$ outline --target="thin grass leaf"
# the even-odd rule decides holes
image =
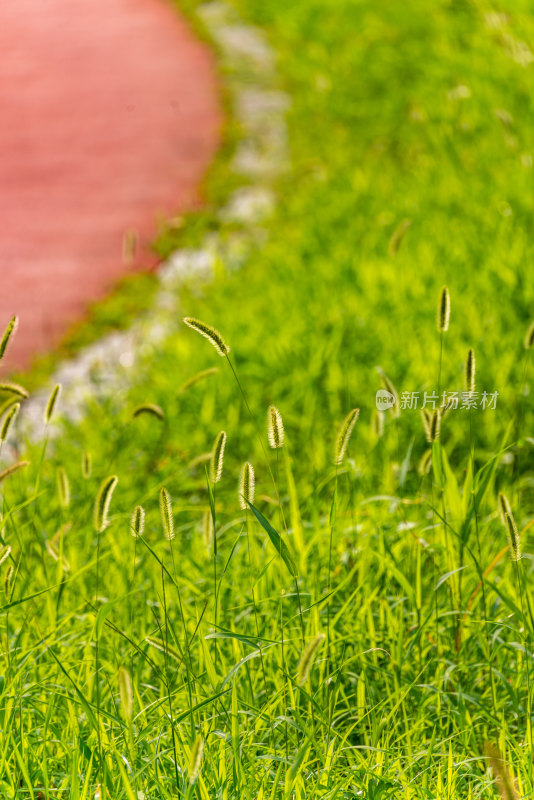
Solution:
[[[253,512],[260,524],[267,533],[276,551],[281,557],[290,573],[294,578],[298,577],[296,567],[286,543],[279,534],[272,526],[259,510],[253,504],[247,503]]]

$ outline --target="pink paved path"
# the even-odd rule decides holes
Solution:
[[[198,185],[218,146],[222,113],[211,54],[165,0],[0,0],[0,329],[14,312],[20,316],[19,331],[12,344],[7,366],[25,367],[34,355],[52,349],[71,323],[82,316],[88,302],[102,297],[123,273],[155,263],[145,246],[155,232],[157,217],[174,215],[199,204]],[[133,264],[123,263],[124,232],[138,230],[141,247]]]

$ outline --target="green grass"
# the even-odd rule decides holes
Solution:
[[[533,309],[532,176],[533,65],[527,63],[534,32],[529,3],[504,0],[497,9],[474,2],[335,0],[241,0],[239,15],[266,29],[279,55],[278,69],[292,102],[289,119],[292,170],[280,181],[278,210],[240,272],[223,275],[208,289],[181,294],[183,312],[216,326],[228,343],[244,396],[229,366],[204,339],[187,327],[143,356],[132,390],[94,407],[43,454],[40,445],[27,445],[33,465],[8,477],[3,486],[4,536],[15,571],[2,601],[1,797],[44,797],[94,798],[97,782],[112,800],[196,798],[370,798],[493,798],[499,796],[483,750],[487,742],[497,745],[518,783],[518,797],[534,796],[530,725],[534,622],[531,609],[533,492],[531,364],[522,342]],[[478,391],[499,392],[496,411],[452,411],[442,420],[440,441],[432,446],[432,470],[423,476],[416,467],[429,448],[418,410],[386,417],[383,436],[373,434],[372,420],[381,367],[399,391],[462,390],[467,348],[476,350]],[[497,492],[508,494],[521,535],[524,558],[517,564],[508,558],[506,532],[497,515]],[[92,510],[102,480],[118,475],[105,533],[95,533]],[[440,341],[435,322],[439,291],[447,283],[453,306],[439,373]],[[237,492],[239,471],[248,459],[257,471],[254,509],[242,511]],[[361,408],[343,464],[333,464],[336,435],[348,411]],[[208,456],[221,429],[228,435],[221,481],[207,484]],[[266,443],[268,405],[278,406],[285,424],[285,446],[275,452]],[[158,501],[163,486],[172,497],[175,539],[166,539]],[[130,517],[137,503],[147,510],[143,539],[130,536]],[[322,632],[307,681],[300,685],[303,651]],[[181,394],[178,389],[190,376],[215,365],[220,369]],[[190,786],[191,752],[205,742],[199,777]],[[132,412],[139,403],[157,403],[166,418]],[[57,488],[57,468],[67,471],[71,498]],[[92,455],[92,476],[81,474],[84,450]],[[213,185],[220,186],[228,165],[221,163]],[[405,219],[412,221],[403,238],[395,237]]]

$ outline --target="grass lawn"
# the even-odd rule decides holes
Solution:
[[[221,272],[214,285],[181,296],[183,313],[215,326],[231,349],[227,360],[188,326],[143,355],[131,390],[97,405],[49,447],[29,442],[20,454],[32,464],[4,479],[3,515],[2,614],[0,796],[114,800],[382,798],[534,798],[532,717],[534,622],[532,604],[534,488],[532,362],[524,341],[533,313],[534,16],[527,0],[501,0],[499,7],[473,0],[381,0],[235,0],[240,17],[264,29],[278,55],[278,71],[292,102],[288,116],[291,168],[279,182],[277,209],[240,272]],[[454,408],[435,420],[431,444],[419,409],[425,393],[464,392],[467,349],[475,351],[477,408]],[[418,407],[377,414],[374,395],[386,382],[407,406],[406,393],[419,392]],[[267,409],[277,406],[285,429],[283,447],[271,448],[267,433]],[[435,322],[442,285],[451,292],[450,326],[440,335]],[[211,177],[211,203],[222,199],[229,164],[222,158]],[[256,472],[255,496],[245,472],[246,509],[238,490],[241,467],[248,460]],[[361,409],[349,441],[336,440],[348,412]],[[157,404],[156,413],[132,413],[141,404]],[[270,437],[281,443],[278,418]]]

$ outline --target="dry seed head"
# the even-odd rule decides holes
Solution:
[[[130,526],[130,531],[133,537],[136,538],[143,536],[145,524],[145,511],[143,507],[137,504],[132,514]]]
[[[282,417],[278,409],[273,405],[271,405],[268,410],[268,428],[267,426],[268,440],[272,449],[283,448],[285,432]]]
[[[475,389],[476,362],[474,350],[470,347],[466,356],[465,369],[465,391],[469,393],[474,393]]]
[[[308,643],[301,656],[297,671],[297,682],[302,686],[307,681],[318,651],[326,637],[323,633],[319,633]]]
[[[67,474],[65,470],[61,465],[57,469],[57,487],[60,506],[65,509],[70,505],[70,486]]]
[[[92,469],[92,459],[91,455],[88,451],[84,451],[82,457],[82,474],[84,479],[89,479],[91,475]]]
[[[7,546],[0,548],[0,565],[4,563],[9,557],[11,553],[11,547],[12,546],[8,545]]]
[[[503,759],[499,749],[496,744],[487,743],[484,748],[485,754],[491,768],[497,780],[501,800],[518,800],[519,796],[514,785],[514,782],[507,766]]]
[[[189,767],[188,772],[188,779],[190,784],[194,783],[198,777],[200,772],[204,748],[204,742],[201,736],[197,736],[192,747]]]
[[[255,486],[255,475],[253,467],[250,462],[245,462],[241,470],[239,482],[238,496],[241,509],[246,510],[249,504],[254,504]]]
[[[503,493],[499,493],[498,501],[501,520],[506,530],[508,538],[511,560],[516,561],[521,560],[521,554],[520,537],[508,498]]]
[[[108,519],[109,509],[113,492],[118,482],[117,476],[109,476],[102,482],[95,500],[94,513],[94,526],[97,533],[102,533],[108,525]]]
[[[371,420],[371,428],[373,436],[377,439],[379,439],[383,436],[385,421],[385,416],[383,412],[376,409],[373,412]]]
[[[131,678],[127,669],[123,666],[121,666],[118,673],[119,683],[120,700],[121,708],[127,720],[131,720],[133,709],[133,692]]]
[[[8,324],[0,341],[0,360],[2,360],[5,355],[8,346],[11,339],[17,328],[18,324],[18,320],[17,316],[13,316]]]
[[[423,476],[429,473],[432,467],[432,449],[427,449],[421,458],[418,465],[418,471],[419,475]]]
[[[14,473],[25,467],[29,466],[30,462],[28,461],[21,461],[16,463],[9,466],[0,472],[0,483],[8,477]]]
[[[221,357],[227,356],[231,349],[226,344],[221,334],[213,327],[197,319],[190,317],[186,317],[183,321],[188,326],[199,333],[211,342]]]
[[[451,305],[450,302],[450,295],[447,286],[443,286],[440,293],[437,315],[437,326],[438,332],[443,333],[448,331],[449,326]]]
[[[164,486],[160,491],[159,499],[162,522],[166,538],[171,542],[175,536],[174,529],[174,521],[172,507],[172,502],[169,493]]]
[[[141,403],[135,407],[132,413],[132,417],[136,418],[145,414],[153,416],[161,420],[165,420],[165,415],[162,409],[159,405],[152,403]]]
[[[227,437],[225,432],[221,431],[217,436],[214,445],[211,458],[210,471],[210,475],[212,483],[215,484],[220,481],[222,475],[225,449]]]
[[[10,595],[11,582],[13,577],[14,571],[14,566],[12,563],[8,568],[4,580],[4,592],[5,596],[9,601]]]
[[[25,388],[18,384],[12,383],[0,383],[0,392],[14,395],[23,399],[27,399],[29,396],[29,392]]]
[[[50,395],[45,411],[45,424],[48,425],[52,417],[60,395],[62,387],[61,384],[56,384],[53,389]]]
[[[440,439],[441,419],[441,413],[439,408],[433,410],[430,419],[427,435],[427,440],[430,444]]]
[[[20,403],[16,403],[10,407],[3,420],[0,430],[0,442],[4,442],[7,438],[9,434],[12,425],[20,409]]]
[[[534,321],[532,321],[525,335],[524,340],[524,347],[527,349],[531,349],[534,344]]]
[[[360,408],[353,408],[345,418],[340,429],[336,440],[334,454],[334,462],[336,465],[340,465],[344,459],[349,441],[360,412]]]

